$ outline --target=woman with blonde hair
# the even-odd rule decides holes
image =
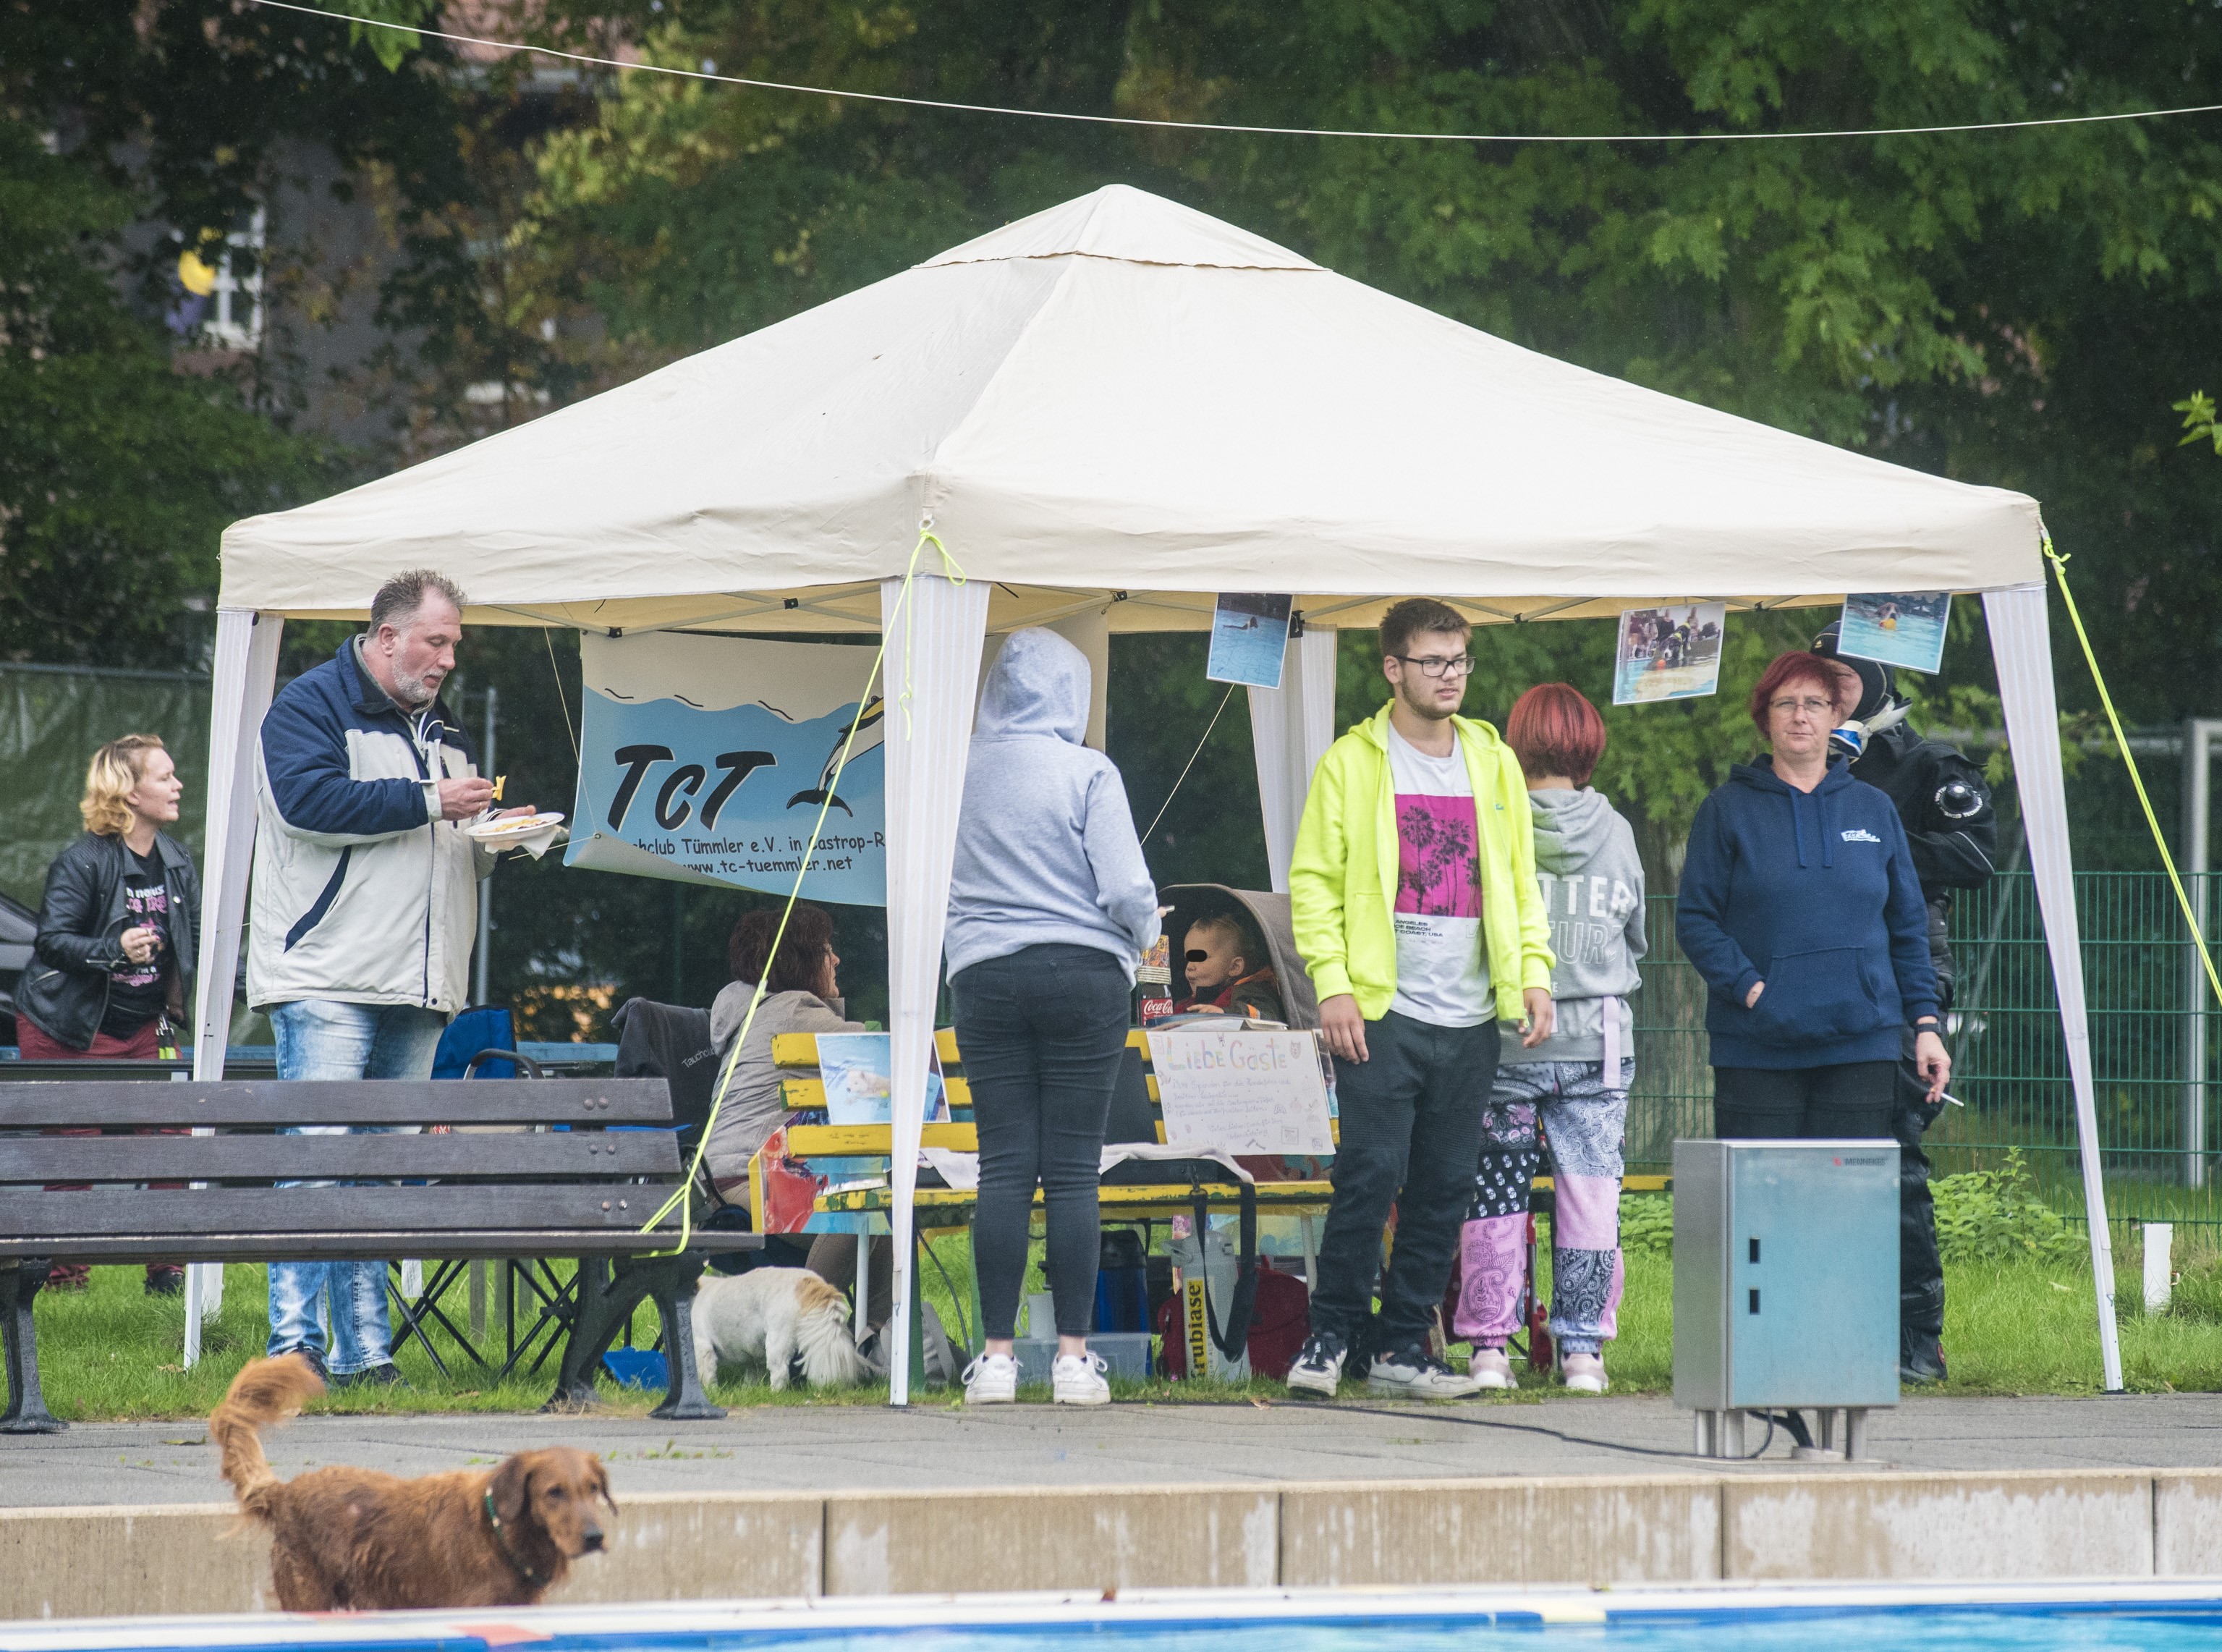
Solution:
[[[183,786],[159,737],[132,733],[102,746],[91,759],[80,811],[86,830],[49,865],[33,958],[16,995],[19,1047],[24,1060],[154,1058],[163,1017],[184,1020],[186,983],[196,954],[202,891],[187,851],[162,830],[178,820]],[[172,1265],[149,1264],[149,1292],[171,1295],[182,1287],[182,1272]],[[84,1267],[57,1268],[47,1288],[84,1288]]]

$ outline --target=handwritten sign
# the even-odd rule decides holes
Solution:
[[[1146,1034],[1161,1096],[1168,1145],[1193,1150],[1250,1153],[1333,1155],[1328,1090],[1316,1033],[1290,1030],[1255,1030],[1205,1023],[1150,1030]]]

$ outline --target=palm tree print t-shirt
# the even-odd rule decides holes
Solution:
[[[1461,750],[1439,758],[1419,751],[1391,726],[1387,731],[1398,839],[1398,876],[1391,913],[1397,950],[1397,985],[1390,1007],[1400,1014],[1437,1027],[1472,1027],[1495,1019],[1495,1008],[1482,941],[1483,904],[1474,801]]]

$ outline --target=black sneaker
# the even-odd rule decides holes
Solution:
[[[1311,1334],[1290,1370],[1286,1381],[1291,1393],[1311,1394],[1328,1398],[1334,1398],[1348,1354],[1346,1341],[1337,1334],[1321,1331]]]
[[[321,1381],[330,1387],[331,1379],[321,1351],[305,1345],[300,1345],[281,1351],[273,1357],[293,1357],[307,1364]]]
[[[1480,1391],[1483,1384],[1478,1377],[1456,1372],[1445,1362],[1431,1356],[1422,1345],[1376,1354],[1367,1367],[1367,1387],[1375,1392],[1435,1401],[1467,1398]]]
[[[407,1386],[394,1364],[389,1361],[367,1367],[364,1371],[337,1378],[337,1385],[343,1388],[397,1386]]]

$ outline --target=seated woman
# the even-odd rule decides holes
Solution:
[[[774,1062],[772,1040],[783,1033],[854,1033],[866,1030],[863,1023],[844,1018],[832,919],[821,908],[797,901],[781,937],[778,908],[754,910],[738,920],[729,939],[729,965],[734,978],[719,995],[711,1009],[711,1033],[724,1070],[761,980],[765,987],[710,1132],[704,1165],[716,1194],[738,1212],[747,1211],[749,1162],[787,1117],[780,1074]],[[799,1260],[831,1283],[846,1289],[856,1278],[853,1234],[769,1235],[759,1265],[793,1266]],[[878,1328],[891,1314],[892,1242],[882,1236],[873,1242],[870,1299],[863,1306],[865,1324]]]

